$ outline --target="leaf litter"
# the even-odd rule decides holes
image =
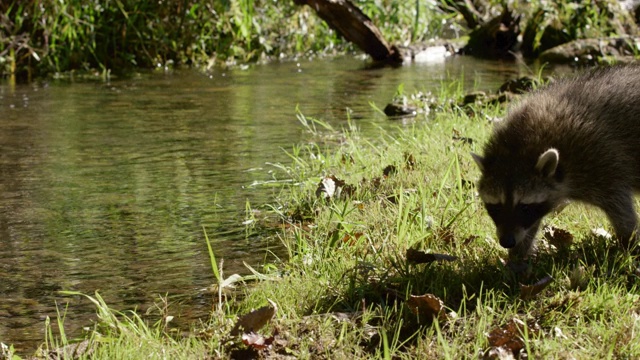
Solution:
[[[265,326],[273,317],[277,310],[277,306],[272,300],[266,299],[270,304],[252,311],[238,318],[236,323],[230,332],[230,335],[235,336],[240,334],[241,332],[245,334],[254,332]]]
[[[550,285],[553,280],[552,276],[548,275],[532,285],[526,285],[520,284],[520,298],[523,300],[529,300],[533,298],[541,292],[548,286]]]
[[[429,253],[422,251],[414,249],[408,249],[406,252],[406,258],[408,263],[417,264],[429,263],[439,261],[454,261],[459,259],[455,256],[445,254]]]
[[[487,334],[487,338],[490,348],[485,351],[483,355],[483,359],[512,359],[517,357],[526,346],[525,333],[528,337],[537,335],[542,331],[540,326],[534,319],[526,323],[514,317],[502,326],[493,329]]]
[[[447,314],[445,306],[442,300],[433,294],[427,294],[423,295],[410,295],[410,298],[406,302],[409,309],[416,315],[429,319],[436,318],[440,321],[447,321],[450,317],[455,317],[455,313],[451,314]]]

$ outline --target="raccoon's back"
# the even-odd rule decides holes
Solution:
[[[560,155],[560,163],[568,175],[586,188],[594,185],[593,181],[619,181],[640,189],[640,66],[620,66],[595,70],[573,79],[561,81],[527,95],[509,111],[507,117],[497,128],[484,153],[488,160],[492,158],[505,164],[504,172],[513,174],[530,172],[541,153],[550,148],[556,148]]]
[[[621,140],[637,149],[640,135],[640,66],[626,65],[593,70],[573,79],[563,80],[535,92],[524,98],[510,113],[507,121],[512,122],[511,126],[528,128],[533,127],[543,136],[564,138],[569,135],[603,137],[607,140]]]

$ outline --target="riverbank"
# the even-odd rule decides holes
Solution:
[[[340,130],[299,113],[299,120],[309,134],[309,141],[290,150],[291,163],[281,163],[275,177],[289,186],[272,207],[274,221],[257,222],[257,226],[280,228],[277,237],[285,247],[289,257],[248,271],[245,278],[228,274],[212,252],[212,278],[217,279],[211,289],[213,309],[211,319],[184,333],[171,330],[172,309],[159,303],[159,319],[154,325],[143,322],[138,314],[115,312],[94,293],[88,299],[96,305],[99,320],[79,347],[63,335],[64,316],[48,325],[51,330],[41,356],[67,352],[67,358],[177,358],[190,359],[215,358],[464,358],[480,356],[491,358],[604,358],[634,358],[640,356],[640,346],[636,340],[640,299],[637,293],[637,278],[629,254],[616,251],[613,241],[592,231],[609,225],[601,212],[574,204],[545,221],[553,228],[543,234],[540,251],[526,272],[517,276],[503,264],[507,253],[496,243],[493,227],[472,186],[479,174],[468,152],[480,152],[494,121],[504,114],[504,105],[459,105],[464,95],[455,81],[437,94],[411,94],[424,111],[417,122],[402,125],[394,135],[381,129],[379,137],[362,137],[355,125]]]
[[[48,2],[32,1],[11,1],[0,4],[0,76],[21,82],[50,77],[86,76],[103,79],[130,74],[143,69],[169,70],[180,67],[190,67],[206,71],[222,66],[244,65],[275,60],[319,57],[348,53],[357,49],[332,28],[346,25],[326,24],[305,1],[276,2],[256,0],[157,2],[96,1],[88,5],[81,1]],[[410,3],[399,1],[376,2],[354,1],[352,12],[362,12],[362,19],[369,19],[378,37],[394,49],[404,49],[403,59],[409,62],[421,57],[415,53],[446,39],[453,41],[457,46],[446,46],[447,52],[466,42],[460,53],[491,59],[518,59],[579,65],[608,62],[635,57],[638,31],[636,9],[631,2],[598,1],[585,3],[544,1],[503,3],[491,0],[469,1],[456,0],[444,2],[420,2]]]

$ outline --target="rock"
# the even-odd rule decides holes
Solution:
[[[542,53],[539,58],[541,62],[591,64],[596,63],[598,58],[609,57],[622,57],[634,55],[640,48],[640,37],[624,36],[623,37],[595,39],[579,39],[547,50]]]
[[[499,87],[498,93],[507,93],[522,94],[528,92],[533,89],[534,86],[537,82],[537,80],[529,76],[525,76],[517,79],[512,79],[508,80]]]
[[[415,117],[417,114],[417,109],[416,107],[403,104],[395,103],[389,103],[384,109],[384,113],[389,117]]]
[[[487,94],[485,92],[481,91],[475,91],[469,93],[465,95],[462,101],[462,106],[466,105],[473,104],[481,102],[487,98]]]

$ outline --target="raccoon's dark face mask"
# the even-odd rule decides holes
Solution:
[[[522,203],[509,206],[505,204],[493,204],[485,203],[486,210],[496,226],[498,234],[500,245],[505,248],[513,248],[528,235],[530,231],[537,231],[539,224],[543,217],[549,213],[555,207],[549,202],[536,203],[526,204]]]
[[[552,199],[557,198],[547,191],[549,188],[540,184],[556,181],[555,177],[558,166],[559,155],[556,149],[548,149],[539,156],[535,165],[529,172],[529,176],[523,176],[530,180],[517,187],[513,183],[509,170],[497,168],[486,163],[485,158],[472,154],[474,159],[483,173],[478,188],[485,207],[496,227],[500,245],[510,249],[515,247],[525,239],[531,240],[535,236],[543,217],[553,210],[556,205]],[[524,174],[518,173],[521,178]]]

